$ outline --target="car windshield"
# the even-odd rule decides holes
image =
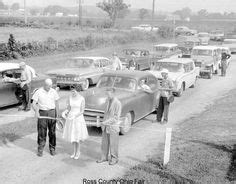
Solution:
[[[163,46],[155,46],[155,50],[159,52],[165,52],[170,48]]]
[[[168,62],[156,62],[154,67],[153,70],[160,71],[164,69],[168,69],[169,72],[179,72],[183,71],[183,65],[182,63]]]
[[[140,56],[141,55],[141,51],[139,50],[124,50],[123,52],[127,55],[131,55]]]
[[[97,85],[97,87],[102,88],[112,88],[110,87],[120,89],[131,90],[131,91],[135,90],[136,86],[136,81],[134,79],[126,77],[114,76],[105,76],[101,77]]]
[[[92,59],[82,58],[74,58],[72,59],[71,59],[66,63],[67,67],[74,68],[85,68],[92,67],[93,65],[93,61]]]
[[[212,50],[204,49],[194,49],[192,53],[193,55],[206,56],[212,56]]]
[[[202,37],[208,37],[208,33],[201,33],[197,36]]]

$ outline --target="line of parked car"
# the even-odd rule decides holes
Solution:
[[[107,99],[105,91],[110,88],[115,88],[115,94],[120,100],[122,104],[121,122],[120,133],[125,134],[129,131],[132,124],[155,110],[160,93],[158,89],[158,84],[162,79],[161,72],[164,68],[169,70],[169,77],[174,81],[174,88],[173,93],[177,96],[181,96],[187,88],[195,88],[198,76],[206,76],[211,79],[214,73],[218,73],[220,68],[221,52],[232,52],[229,48],[221,45],[211,46],[203,46],[195,39],[187,39],[178,43],[155,44],[151,52],[145,49],[125,49],[120,53],[120,57],[124,70],[116,71],[112,70],[113,62],[109,58],[103,57],[73,57],[66,63],[64,68],[48,71],[47,75],[40,75],[32,81],[33,92],[39,88],[46,77],[50,76],[60,88],[73,85],[81,85],[83,90],[82,94],[85,98],[86,104],[84,115],[86,120],[90,126],[100,126],[103,119]],[[18,102],[15,96],[16,84],[1,80],[0,93],[0,107],[13,104]],[[20,72],[18,64],[14,63],[0,63],[0,80],[6,76],[9,77],[20,78]],[[143,90],[140,85],[141,81],[145,81],[146,85],[148,85],[154,93],[148,93]],[[89,87],[96,84],[96,86],[92,88]]]

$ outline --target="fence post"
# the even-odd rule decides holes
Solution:
[[[166,135],[165,142],[164,157],[164,162],[163,164],[164,166],[167,165],[170,159],[170,152],[171,140],[172,128],[166,128]]]

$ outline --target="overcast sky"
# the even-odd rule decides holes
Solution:
[[[201,9],[206,9],[211,12],[225,12],[223,11],[230,12],[236,12],[236,0],[156,0],[156,10],[159,11],[166,11],[170,12],[184,7],[188,7],[192,9],[193,11],[197,11]],[[68,6],[75,6],[77,0],[26,0],[28,6],[45,6],[59,4],[57,5]],[[144,8],[151,9],[152,7],[152,0],[123,0],[126,2],[130,4],[132,8]],[[96,5],[97,2],[104,1],[102,0],[82,0],[83,4],[86,5]],[[3,0],[4,3],[8,3],[11,4],[14,2],[18,2],[22,4],[23,5],[24,0]]]

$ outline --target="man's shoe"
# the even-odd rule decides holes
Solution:
[[[118,160],[111,160],[110,162],[109,160],[109,165],[114,165],[118,163]]]
[[[162,124],[167,124],[168,122],[169,121],[164,120]]]
[[[97,160],[96,163],[100,163],[107,162],[109,160],[103,159],[99,160]]]
[[[57,155],[56,154],[55,150],[50,150],[50,154],[53,156]]]
[[[38,151],[37,154],[38,157],[42,157],[43,156],[43,152]]]

